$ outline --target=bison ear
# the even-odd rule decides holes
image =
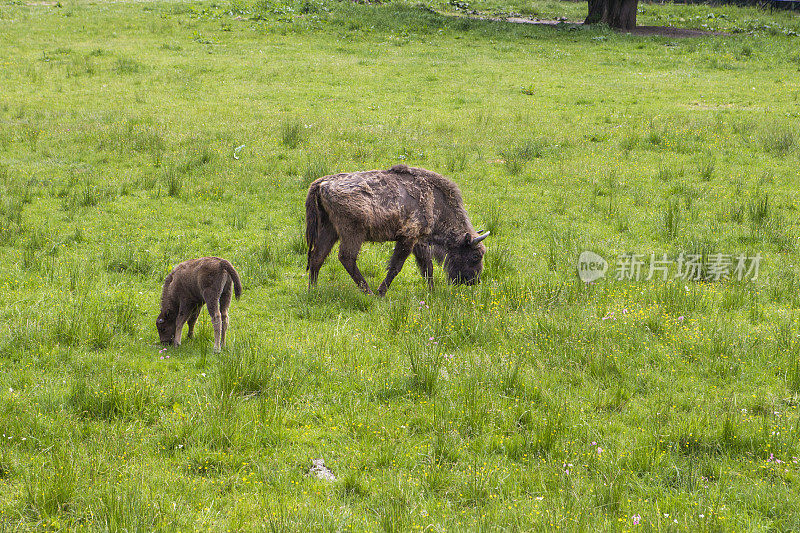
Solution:
[[[466,233],[463,242],[463,246],[467,246],[471,245],[473,239],[470,233]]]

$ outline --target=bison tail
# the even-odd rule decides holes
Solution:
[[[305,205],[306,209],[306,241],[308,249],[308,257],[306,270],[308,271],[310,267],[311,254],[316,244],[319,229],[318,227],[320,215],[319,188],[319,184],[313,182],[309,189]]]
[[[242,288],[241,281],[238,273],[230,262],[224,261],[222,264],[224,269],[229,275],[231,278],[233,283],[234,293],[237,300],[241,297]]]

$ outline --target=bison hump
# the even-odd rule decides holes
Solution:
[[[389,169],[391,173],[392,172],[396,173],[413,174],[407,164],[398,164],[393,166]]]

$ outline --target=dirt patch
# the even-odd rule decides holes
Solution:
[[[619,31],[622,33],[628,33],[639,36],[660,36],[676,38],[684,38],[710,36],[719,36],[730,35],[725,32],[700,30],[681,28],[657,26],[639,26],[629,31]]]
[[[638,26],[631,30],[615,30],[619,33],[624,33],[639,36],[660,36],[674,38],[684,38],[699,37],[715,35],[730,35],[724,32],[698,30],[672,27],[668,26]],[[504,18],[490,17],[472,17],[483,20],[501,21],[518,24],[527,24],[557,27],[573,28],[577,29],[586,26],[580,22],[570,22],[565,19],[558,20],[534,19],[513,16]]]

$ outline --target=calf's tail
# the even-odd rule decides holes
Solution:
[[[306,270],[308,271],[310,267],[310,263],[312,252],[316,244],[319,228],[319,221],[321,214],[321,210],[319,184],[315,182],[310,187],[305,204],[306,210],[306,240],[308,251],[307,265]]]
[[[224,260],[222,263],[223,269],[228,273],[231,278],[233,283],[234,293],[237,300],[240,298],[242,290],[241,282],[238,273],[230,262]]]

